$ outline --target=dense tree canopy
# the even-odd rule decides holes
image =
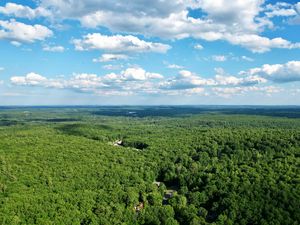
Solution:
[[[97,108],[36,108],[20,109],[1,109],[0,114],[0,224],[147,224],[151,225],[210,224],[300,224],[300,218],[300,166],[300,126],[299,111],[293,109],[290,117],[286,111],[272,109],[275,115],[255,115],[251,112],[239,114],[235,111],[225,112],[218,110],[206,112],[184,109],[184,115],[170,114],[163,108],[163,114],[159,116],[159,109],[154,110],[155,116],[145,110],[140,116],[126,116],[120,108],[110,116],[107,109],[102,111]],[[122,145],[115,145],[115,140],[122,140]]]

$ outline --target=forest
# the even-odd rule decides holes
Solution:
[[[93,106],[54,107],[0,107],[0,224],[39,224],[43,225],[66,224],[83,225],[87,224],[158,225],[240,224],[245,225],[256,224],[269,225],[296,225],[300,223],[300,107],[258,106],[254,107],[240,106]]]

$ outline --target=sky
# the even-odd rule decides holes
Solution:
[[[276,1],[272,0],[237,0],[233,1],[219,0],[133,0],[129,1],[115,0],[0,0],[0,105],[190,105],[300,105],[300,2],[291,0]]]

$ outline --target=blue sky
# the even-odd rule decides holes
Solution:
[[[153,105],[168,104],[230,104],[300,105],[300,1],[239,0],[229,3],[224,0],[152,0],[113,1],[103,0],[57,0],[15,1],[0,1],[0,105],[98,105],[141,104]]]

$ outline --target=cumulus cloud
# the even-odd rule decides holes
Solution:
[[[39,74],[33,72],[29,73],[24,76],[14,76],[10,78],[11,84],[18,86],[36,86],[50,88],[67,89],[71,89],[76,91],[85,92],[100,93],[104,94],[111,93],[117,94],[116,93],[137,91],[144,92],[150,92],[155,84],[155,80],[163,79],[163,76],[157,73],[148,72],[143,69],[138,67],[134,68],[132,67],[122,71],[119,73],[111,73],[101,76],[94,74],[83,73],[79,74],[74,74],[70,79],[56,78],[48,78]]]
[[[155,79],[161,79],[164,77],[161,74],[155,73],[146,72],[144,69],[140,68],[129,68],[124,71],[121,72],[122,79],[123,78],[127,80],[138,80]]]
[[[299,43],[292,43],[279,37],[271,39],[259,35],[267,28],[273,28],[273,24],[271,18],[275,16],[290,16],[294,15],[298,8],[298,4],[295,5],[279,3],[266,5],[264,0],[239,0],[229,3],[223,0],[180,0],[168,1],[154,0],[150,2],[145,0],[135,0],[128,2],[121,1],[91,0],[65,1],[49,0],[39,0],[37,8],[33,9],[27,6],[20,5],[13,3],[7,3],[1,10],[3,14],[30,19],[42,16],[51,18],[51,20],[58,20],[71,19],[80,21],[83,26],[90,28],[106,27],[114,33],[119,32],[137,34],[141,34],[148,37],[158,37],[166,39],[179,39],[191,37],[197,39],[203,39],[208,41],[225,40],[235,45],[239,45],[252,51],[260,53],[268,51],[273,48],[284,48],[288,49],[299,48]],[[75,45],[78,50],[83,50],[98,49],[112,51],[120,51],[121,46],[130,51],[145,52],[151,51],[158,52],[165,52],[171,47],[158,43],[140,43],[141,40],[133,36],[129,36],[116,37],[117,35],[111,37],[99,36],[91,34],[80,40],[75,40]],[[94,38],[103,41],[109,41],[113,38],[113,44],[119,43],[119,46],[112,46],[109,44],[107,48],[93,42]],[[191,9],[199,12],[200,16],[196,18],[191,16],[189,12]],[[195,49],[202,49],[201,45],[197,44]],[[299,16],[294,18],[295,22]]]
[[[249,34],[251,35],[245,34],[235,36],[228,33],[225,37],[231,44],[236,45],[240,45],[249,49],[253,52],[258,53],[263,53],[269,51],[273,48],[290,49],[300,48],[300,43],[292,43],[282,38],[275,38],[271,39],[254,34]]]
[[[290,61],[284,64],[274,64],[272,65],[268,64],[264,64],[262,67],[254,68],[242,73],[243,74],[257,75],[262,77],[268,80],[280,83],[300,81],[300,61]]]
[[[181,10],[183,3],[181,0],[169,1],[154,0],[150,2],[146,0],[135,0],[128,2],[121,1],[119,0],[115,1],[97,0],[99,1],[91,0],[63,1],[51,0],[41,0],[40,2],[42,7],[47,8],[51,8],[53,12],[56,16],[63,17],[72,18],[76,18],[91,14],[97,12],[101,11],[114,12],[127,13],[131,13],[137,17],[145,15],[157,16],[166,16],[173,12]]]
[[[294,5],[284,2],[277,2],[276,4],[272,5],[273,4],[268,4],[266,7],[265,12],[266,16],[270,18],[278,16],[285,17],[289,17],[297,15],[296,8],[295,10]]]
[[[259,35],[266,28],[272,28],[273,24],[270,18],[276,15],[293,14],[291,11],[278,12],[284,7],[280,4],[270,5],[266,8],[264,4],[265,0],[241,0],[233,1],[229,4],[223,0],[183,0],[167,1],[155,0],[150,2],[145,0],[134,0],[129,2],[119,1],[106,1],[102,0],[98,1],[90,0],[66,1],[47,0],[41,0],[41,7],[48,9],[58,18],[79,20],[83,26],[92,28],[101,27],[106,27],[114,32],[122,32],[140,34],[147,36],[171,39],[178,39],[190,37],[209,41],[224,40],[236,45],[244,47],[254,52],[264,52],[274,48],[299,48],[299,44],[293,44],[279,37],[271,39]],[[197,10],[202,16],[195,18],[189,15],[189,9]],[[201,45],[197,45],[198,49],[201,49]],[[265,14],[268,13],[269,17]]]
[[[240,93],[246,90],[247,90],[247,88],[235,87],[228,88],[224,88],[216,87],[218,88],[213,88],[212,91],[217,95],[221,97],[228,98],[232,96],[233,95],[239,94]]]
[[[47,80],[46,78],[36,73],[30,72],[32,73],[29,73],[25,76],[17,76],[11,77],[11,83],[15,85],[24,85],[35,86],[43,84],[46,84]]]
[[[216,74],[215,79],[217,85],[232,86],[230,85],[235,86],[239,85],[244,86],[249,86],[262,83],[266,83],[267,81],[267,80],[261,77],[257,76],[249,76],[245,78],[241,78],[233,76],[227,76],[217,75]]]
[[[126,55],[122,54],[102,54],[101,57],[93,59],[93,62],[107,62],[121,60],[126,60],[130,58]]]
[[[178,76],[170,78],[160,83],[160,88],[163,89],[180,90],[185,89],[189,89],[206,86],[209,85],[215,85],[215,81],[212,79],[207,79],[203,78],[192,72],[187,70],[180,70]]]
[[[168,51],[171,47],[171,46],[164,44],[160,43],[148,42],[140,39],[134,36],[130,35],[122,36],[124,35],[115,35],[111,36],[103,35],[99,33],[89,34],[84,36],[83,39],[77,39],[73,40],[74,45],[76,50],[82,51],[89,50],[100,50],[112,52],[138,52],[136,53],[145,52],[153,52],[164,53]]]
[[[66,49],[62,46],[49,46],[47,45],[43,47],[44,52],[45,51],[52,52],[64,52],[65,50]]]
[[[45,9],[46,8],[38,7],[34,9],[33,9],[27,6],[19,5],[21,4],[10,3],[6,3],[6,5],[4,6],[0,6],[0,14],[4,14],[4,15],[17,17],[22,18],[33,19],[39,17],[47,17],[51,16],[51,12],[50,11]]]
[[[297,15],[294,17],[289,19],[289,23],[295,25],[299,25],[300,23],[300,2],[296,3],[294,6],[295,11],[296,9]]]
[[[12,85],[27,86],[37,86],[49,88],[63,88],[83,92],[90,92],[95,94],[110,95],[146,94],[187,95],[199,94],[206,95],[210,93],[225,97],[229,97],[235,95],[244,94],[248,92],[261,92],[269,95],[280,91],[282,89],[270,85],[269,81],[279,82],[300,81],[299,68],[300,64],[298,61],[292,61],[285,64],[267,65],[257,68],[253,68],[246,72],[242,71],[236,76],[228,74],[222,69],[218,68],[215,71],[215,76],[211,78],[206,78],[187,70],[180,70],[177,75],[166,77],[158,73],[149,72],[140,67],[130,67],[117,73],[112,72],[102,75],[82,73],[80,74],[74,74],[69,79],[63,78],[47,78],[39,74],[33,72],[23,76],[15,76],[10,78]]]
[[[256,23],[255,19],[258,15],[261,10],[261,6],[264,1],[262,0],[239,0],[231,2],[229,5],[228,2],[223,0],[212,1],[208,0],[199,1],[199,7],[207,13],[209,18],[216,23],[224,24],[228,26],[232,26],[231,29],[247,31],[257,31],[262,24]]]
[[[18,42],[28,42],[28,43],[37,41],[41,41],[53,35],[52,31],[46,27],[41,25],[29,25],[13,20],[8,21],[0,20],[0,39],[6,39]]]
[[[31,72],[23,76],[14,76],[10,78],[10,80],[13,85],[24,86],[37,86],[51,88],[70,88],[83,90],[87,89],[91,89],[104,86],[101,81],[101,78],[99,77],[95,74],[85,74],[87,73],[79,74],[73,74],[72,78],[68,80],[60,79],[62,78],[50,79],[48,78],[39,74],[32,72]]]
[[[176,89],[174,90],[188,89],[206,87],[230,86],[253,86],[267,82],[267,80],[257,75],[250,75],[242,77],[239,77],[226,74],[223,69],[218,68],[215,69],[216,75],[212,78],[204,78],[190,71],[186,70],[181,70],[178,75],[170,78],[160,83],[161,89]]]
[[[91,74],[84,73],[80,74],[74,74],[73,76],[70,80],[63,82],[65,83],[64,85],[68,88],[77,89],[82,91],[86,91],[101,88],[106,87],[107,85],[103,83],[101,77],[95,74]]]

